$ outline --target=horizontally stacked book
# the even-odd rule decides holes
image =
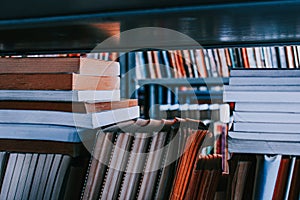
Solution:
[[[44,139],[52,139],[57,136],[61,140],[65,141],[72,137],[73,142],[80,140],[73,132],[80,132],[86,129],[93,129],[126,120],[135,118],[139,116],[139,108],[136,100],[126,100],[120,101],[120,70],[119,63],[85,58],[47,58],[6,58],[0,60],[0,127],[0,137],[18,137],[12,134],[5,136],[5,132],[22,132],[24,137],[30,135],[36,134],[35,137],[44,137]],[[55,131],[60,133],[54,136]]]
[[[300,70],[274,70],[276,69],[262,70],[257,69],[255,70],[232,70],[229,85],[224,87],[224,102],[235,102],[235,108],[233,114],[234,123],[233,124],[233,131],[229,131],[229,136],[228,143],[230,152],[253,153],[273,154],[300,155]]]
[[[83,182],[83,176],[88,165],[87,152],[81,143],[87,141],[93,144],[98,128],[119,122],[139,117],[139,108],[136,100],[120,100],[120,70],[119,63],[83,58],[44,58],[6,58],[0,59],[0,149],[5,155],[1,167],[0,172],[1,199],[78,199]]]

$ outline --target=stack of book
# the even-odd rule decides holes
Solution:
[[[63,176],[59,175],[70,171],[70,166],[73,161],[82,155],[83,146],[81,142],[91,141],[95,138],[98,128],[119,122],[139,117],[139,108],[136,100],[120,100],[120,70],[119,63],[85,58],[71,58],[37,57],[35,58],[0,58],[0,135],[1,151],[8,152],[18,152],[14,154],[7,154],[8,162],[4,162],[4,168],[11,169],[11,173],[6,170],[2,183],[1,194],[5,191],[3,199],[14,195],[13,191],[22,192],[23,188],[19,187],[12,190],[8,188],[17,186],[18,181],[28,173],[27,165],[32,165],[33,173],[28,184],[30,195],[34,199],[39,199],[43,196],[47,199],[60,199],[61,197],[54,197],[53,191],[55,187],[59,187],[59,191],[66,192],[60,185],[56,186],[47,185],[49,181],[59,180],[64,183],[75,177],[72,176]],[[72,181],[68,189],[78,191],[78,186],[74,188],[74,183],[83,183],[83,181]],[[30,154],[26,160],[26,153]],[[58,193],[54,195],[66,195]],[[52,168],[57,165],[56,170]],[[66,154],[71,156],[62,156]],[[49,165],[53,167],[48,169]]]
[[[18,124],[16,127],[22,126],[23,129],[34,128],[29,126],[42,124],[51,129],[57,129],[56,125],[93,129],[134,118],[139,117],[139,110],[136,100],[124,100],[120,101],[120,78],[118,77],[120,70],[118,62],[103,61],[85,58],[5,58],[0,60],[0,101],[0,121],[5,128],[9,128],[8,123],[14,124]]]
[[[235,102],[235,108],[233,114],[234,123],[233,124],[233,130],[228,132],[229,136],[228,142],[229,144],[229,152],[254,153],[296,155],[300,155],[300,124],[299,126],[300,118],[300,70],[258,70],[232,70],[229,85],[224,87],[224,102]]]

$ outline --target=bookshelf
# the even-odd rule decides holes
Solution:
[[[248,1],[244,0],[234,1],[221,0],[207,1],[200,1],[191,0],[182,2],[178,1],[150,1],[142,3],[134,0],[124,2],[117,0],[106,2],[100,4],[94,0],[72,2],[71,4],[66,1],[60,2],[47,0],[42,3],[35,0],[25,1],[16,0],[6,2],[0,9],[0,44],[1,54],[29,54],[75,52],[88,52],[108,37],[133,28],[146,27],[162,27],[172,29],[188,35],[204,47],[229,46],[246,46],[258,44],[262,45],[279,44],[294,44],[300,42],[299,28],[298,28],[300,1]],[[98,51],[124,51],[129,48],[145,48],[145,45],[132,47],[121,39],[114,46],[104,47]],[[166,48],[165,38],[146,48]],[[188,43],[182,42],[181,48],[194,48]],[[170,48],[178,48],[175,42],[174,46],[166,46]],[[17,8],[22,8],[22,12]]]
[[[141,2],[136,0],[122,1],[116,0],[99,3],[95,0],[88,0],[83,3],[78,0],[72,2],[51,0],[41,2],[36,0],[23,1],[14,0],[5,3],[0,9],[0,55],[53,54],[51,53],[89,52],[94,49],[97,45],[109,37],[134,28],[149,27],[163,27],[178,31],[194,39],[205,48],[265,46],[275,45],[279,46],[293,44],[299,44],[300,38],[298,23],[300,19],[299,11],[300,7],[300,1],[270,1],[266,0],[258,1],[241,0],[237,1],[224,0],[202,1],[191,0],[183,1],[156,1]],[[104,46],[96,50],[100,52],[112,51],[125,52],[130,49],[192,49],[197,47],[185,40],[170,45],[171,41],[166,41],[167,35],[162,35],[161,39],[148,46],[143,42],[136,46],[131,43],[120,38],[113,46]],[[187,80],[191,86],[200,86],[204,84],[219,85],[220,78],[199,79],[189,78],[184,80],[172,79],[157,79],[153,80],[147,79],[141,80],[127,79],[123,82],[130,87],[137,85],[150,85],[150,91],[153,84],[165,84],[173,87],[180,86]],[[132,57],[121,57],[122,69],[123,73],[127,71],[127,66],[133,64]],[[222,78],[221,82],[228,83],[228,78]],[[122,91],[124,96],[132,90]],[[150,32],[145,37],[154,35],[154,32]]]

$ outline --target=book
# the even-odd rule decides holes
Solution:
[[[295,163],[293,167],[291,166],[289,174],[291,173],[292,168],[294,168],[294,170],[293,170],[290,184],[290,188],[288,194],[286,193],[285,197],[288,197],[288,199],[299,199],[300,193],[299,189],[300,187],[300,181],[298,177],[299,177],[300,173],[300,159],[298,158],[295,159],[294,157],[292,158],[296,160],[295,161]],[[289,178],[290,180],[290,177]]]
[[[7,199],[14,199],[16,193],[19,188],[17,188],[18,183],[20,179],[20,177],[22,173],[22,169],[25,157],[25,154],[18,154],[17,157],[17,159],[14,170],[12,175],[9,189]]]
[[[0,74],[6,73],[4,74],[13,73],[17,74],[24,73],[22,74],[29,73],[75,73],[85,75],[91,75],[96,76],[94,75],[105,76],[116,76],[120,75],[120,67],[118,62],[100,60],[96,59],[84,58],[67,58],[59,57],[61,58],[40,57],[30,58],[0,58]]]
[[[136,106],[138,105],[138,103],[136,99],[125,99],[120,101],[100,102],[65,102],[43,101],[0,101],[0,109],[21,110],[38,110],[59,111],[67,112],[82,113],[91,113],[104,111],[124,108]]]
[[[53,160],[53,161],[47,182],[47,186],[44,192],[43,193],[43,199],[50,199],[53,187],[54,187],[54,182],[56,178],[56,174],[58,170],[60,165],[60,161],[61,161],[63,155],[59,154],[55,154]]]
[[[8,155],[7,152],[3,151],[0,151],[0,183],[3,183],[2,182],[4,177],[6,165],[8,163],[6,163]],[[1,187],[2,184],[1,184],[0,184]]]
[[[125,133],[119,135],[116,142],[111,159],[108,168],[109,166],[104,184],[103,190],[100,197],[102,199],[116,199],[118,196],[121,185],[122,178],[128,159],[128,153],[127,153],[130,149],[133,138],[131,135]]]
[[[299,78],[297,77],[233,77],[229,79],[229,85],[246,85],[250,86],[261,85],[300,85]]]
[[[112,143],[116,135],[113,133],[100,133],[97,137],[95,145],[93,151],[93,153],[90,164],[90,167],[88,171],[87,177],[83,194],[83,199],[91,199],[89,200],[97,199],[99,195],[103,181],[104,181],[106,170],[107,172],[107,167],[106,163],[108,163],[110,158],[111,158],[111,152],[113,147]]]
[[[273,193],[275,187],[277,174],[278,174],[280,164],[282,157],[281,155],[271,156],[263,155],[265,156],[257,156],[256,176],[254,192],[254,199],[263,200],[268,199],[272,199]]]
[[[0,123],[21,124],[37,124],[58,125],[79,127],[92,129],[97,128],[111,124],[132,119],[139,117],[139,106],[133,106],[133,107],[110,110],[101,112],[84,114],[82,113],[75,113],[55,111],[47,111],[25,110],[0,110]]]
[[[228,149],[230,153],[241,153],[262,154],[268,154],[295,155],[300,155],[300,143],[298,142],[273,141],[252,140],[246,139],[237,139],[229,137],[228,140]]]
[[[230,71],[230,76],[233,77],[298,77],[300,76],[300,72],[299,70],[291,69],[246,69],[248,70],[242,69],[234,69]]]
[[[233,85],[224,85],[224,91],[227,92],[235,92],[233,91],[248,92],[258,91],[261,92],[293,92],[300,91],[300,86],[296,86],[292,85],[286,86],[277,85],[271,86],[251,86]]]
[[[260,91],[247,91],[249,92],[241,91],[225,91],[223,97],[223,101],[226,102],[255,102],[276,103],[295,103],[299,102],[300,94],[300,92],[295,91],[295,92],[289,91],[291,92],[285,91],[286,92]]]
[[[14,152],[23,153],[34,153],[47,154],[45,153],[62,154],[69,155],[73,157],[81,156],[85,156],[89,154],[86,148],[83,143],[77,143],[59,142],[55,141],[39,140],[27,140],[19,139],[21,140],[11,139],[1,139],[0,142],[0,151]]]
[[[248,122],[267,123],[280,123],[278,124],[284,123],[288,124],[291,123],[293,124],[300,123],[300,111],[295,110],[295,112],[299,112],[297,113],[287,113],[263,112],[240,112],[234,111],[233,113],[233,117],[235,122]]]
[[[161,167],[161,162],[163,158],[163,153],[162,149],[165,143],[167,133],[163,132],[159,132],[152,137],[152,141],[148,154],[149,154],[147,160],[144,170],[144,175],[143,175],[138,195],[138,199],[152,199],[155,195],[156,186],[159,173],[159,171],[158,171]]]
[[[287,157],[282,157],[276,180],[276,184],[274,190],[272,200],[279,200],[284,199],[285,192],[289,191],[288,190],[286,186],[287,186],[287,184],[289,172],[290,159]]]
[[[10,184],[11,186],[12,176],[13,176],[16,164],[18,155],[15,153],[11,154],[9,154],[7,165],[3,180],[1,189],[0,198],[3,199],[7,199],[9,194]]]
[[[76,74],[44,74],[40,73],[38,74],[0,74],[0,89],[3,90],[116,90],[120,89],[120,77],[104,76],[92,76]]]
[[[68,177],[68,173],[67,173],[70,167],[71,159],[71,157],[67,155],[63,155],[62,160],[61,158],[61,163],[58,170],[57,171],[54,185],[53,186],[51,197],[51,199],[62,199],[62,194],[64,190],[64,185],[66,177]]]
[[[282,113],[280,112],[287,113],[293,113],[296,111],[300,110],[300,103],[258,103],[239,102],[238,102],[236,103],[235,104],[235,111],[247,111],[252,112],[250,111],[261,112],[273,112]]]
[[[43,198],[46,188],[50,186],[50,185],[47,184],[48,178],[51,172],[54,168],[52,170],[52,167],[54,160],[55,155],[53,154],[47,154],[46,160],[45,163],[41,177],[40,183],[39,184],[37,193],[36,198],[37,199],[43,199]]]
[[[26,178],[28,174],[31,161],[32,157],[32,154],[30,153],[26,153],[25,156],[23,164],[21,171],[22,172],[19,179],[18,183],[16,184],[18,189],[17,190],[15,194],[15,199],[22,199],[23,189],[24,191]]]
[[[91,90],[83,91],[61,91],[41,90],[0,90],[0,100],[4,100],[25,101],[60,101],[75,102],[90,101],[95,102],[116,101],[120,101],[120,90],[109,90],[95,91]]]
[[[272,132],[266,133],[267,132],[262,132],[236,131],[229,131],[228,134],[231,138],[249,140],[251,140],[256,141],[254,140],[263,141],[278,141],[291,142],[295,142],[300,141],[300,135],[296,133],[291,133],[281,132],[283,133],[275,132],[277,133]]]
[[[134,198],[136,195],[138,191],[139,187],[139,181],[142,176],[142,172],[144,167],[144,163],[146,162],[146,156],[145,156],[150,140],[151,139],[147,137],[146,133],[136,133],[135,136],[134,143],[131,151],[129,157],[128,163],[124,177],[122,187],[120,193],[120,199],[125,199],[129,200]]]
[[[21,200],[22,198],[22,200],[26,200],[30,197],[29,196],[31,185],[32,184],[35,172],[38,161],[38,156],[40,155],[36,154],[32,154],[32,157],[30,163],[28,172],[26,178],[25,185],[23,191]]]
[[[81,142],[85,140],[88,140],[92,138],[92,134],[95,134],[96,130],[93,130],[64,126],[48,125],[32,124],[0,124],[0,140],[6,139],[25,140],[38,140],[63,142],[76,143]]]
[[[40,184],[43,177],[42,178],[44,168],[47,160],[47,154],[39,154],[38,161],[36,166],[36,170],[35,170],[31,187],[28,200],[29,199],[37,199],[37,196],[39,189]]]
[[[235,122],[233,125],[233,130],[236,131],[256,132],[277,133],[299,133],[300,124],[290,124],[280,123],[282,124],[276,123],[267,123],[241,122]]]

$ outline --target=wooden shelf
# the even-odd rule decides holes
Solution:
[[[0,9],[0,54],[25,54],[48,53],[79,52],[89,52],[104,40],[111,36],[130,29],[145,27],[159,27],[171,29],[187,35],[204,47],[253,46],[292,44],[298,44],[300,40],[299,12],[300,6],[300,1],[246,1],[212,0],[198,1],[194,0],[180,1],[160,1],[156,0],[144,2],[136,0],[130,0],[126,1],[116,0],[101,2],[94,0],[81,1],[77,0],[73,1],[67,0],[60,1],[56,0],[47,0],[43,1],[31,0],[24,1],[18,0],[4,2]],[[156,35],[157,31],[148,31],[146,35],[137,42],[135,37],[131,40],[118,38],[113,45],[102,46],[98,51],[126,51],[134,49],[147,48],[165,49],[172,48],[199,48],[199,46],[184,39],[175,41],[168,39],[167,33],[160,33],[159,40],[149,43],[147,39]]]

